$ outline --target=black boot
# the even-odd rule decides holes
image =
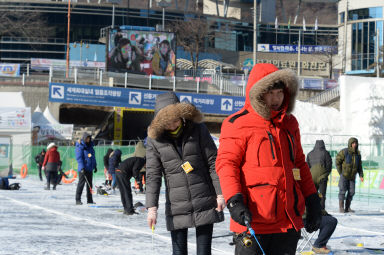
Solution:
[[[56,185],[54,185],[53,188],[53,190],[56,190]]]
[[[351,202],[351,200],[347,199],[345,203],[345,212],[347,212],[354,213],[355,211],[350,208]]]

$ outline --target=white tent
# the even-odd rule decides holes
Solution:
[[[32,125],[34,134],[33,139],[33,144],[36,144],[40,142],[52,140],[71,140],[73,131],[73,124],[60,124],[53,116],[49,111],[48,107],[42,112],[39,105],[35,110],[32,116]]]
[[[30,108],[26,106],[21,92],[0,92],[0,176],[7,175],[11,163],[15,168],[20,168],[22,164],[30,162],[31,125],[31,112]]]

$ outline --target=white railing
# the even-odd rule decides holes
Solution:
[[[310,102],[319,105],[324,105],[340,97],[339,88],[339,86],[338,86],[331,89],[326,90],[323,92],[306,100],[306,102]]]

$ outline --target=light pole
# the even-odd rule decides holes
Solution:
[[[166,30],[165,29],[165,8],[170,6],[171,5],[171,1],[169,0],[162,0],[158,2],[158,6],[162,7],[162,31]]]
[[[68,10],[67,27],[67,43],[66,60],[66,78],[68,78],[69,72],[69,52],[70,32],[70,8],[71,0],[68,0]]]
[[[253,31],[253,65],[257,64],[256,63],[257,55],[257,6],[260,2],[260,0],[254,0],[254,8],[253,6],[254,12],[254,17],[253,24],[254,22]],[[261,10],[260,11],[261,13]]]

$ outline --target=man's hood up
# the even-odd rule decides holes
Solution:
[[[282,108],[286,114],[290,114],[293,111],[295,103],[298,87],[298,82],[295,73],[291,69],[287,69],[279,70],[275,65],[271,64],[256,64],[253,68],[249,76],[248,81],[246,88],[246,99],[244,107],[248,109],[252,109],[262,117],[265,119],[270,119],[271,114],[271,110],[265,103],[262,97],[263,94],[267,92],[269,88],[273,86],[275,82],[282,81],[285,85],[284,93],[285,95]]]

